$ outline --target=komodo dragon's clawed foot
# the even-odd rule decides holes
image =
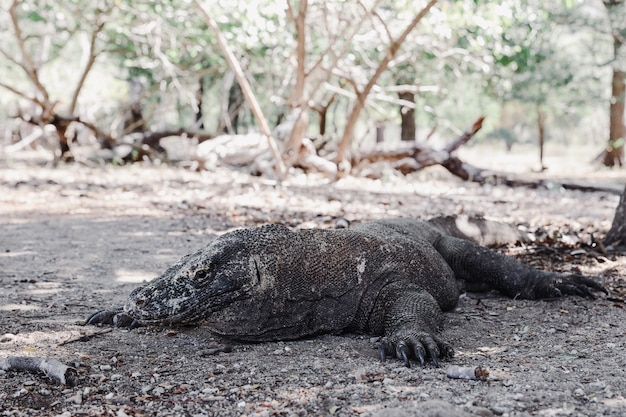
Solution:
[[[422,366],[426,366],[426,359],[430,358],[435,366],[438,367],[440,359],[451,359],[454,355],[454,351],[451,345],[441,340],[437,337],[424,332],[410,333],[401,333],[399,332],[391,336],[382,338],[379,350],[381,360],[385,361],[388,354],[394,355],[398,359],[402,360],[405,366],[410,367],[410,358],[418,359]]]
[[[84,324],[87,325],[110,325],[115,327],[126,328],[130,330],[141,326],[138,322],[128,315],[123,312],[123,309],[117,309],[115,310],[102,310],[92,314],[86,320]]]
[[[595,299],[595,296],[592,291],[598,291],[608,294],[608,290],[594,280],[585,276],[577,274],[575,274],[561,276],[554,282],[554,291],[556,298],[565,295],[571,295],[580,296],[584,298]]]

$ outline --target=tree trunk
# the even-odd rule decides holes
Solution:
[[[51,123],[56,129],[59,138],[60,152],[60,156],[62,160],[67,161],[73,161],[73,156],[70,149],[69,144],[72,138],[67,137],[67,130],[69,126],[73,120],[70,118],[63,118],[55,114],[52,119]]]
[[[238,133],[239,116],[243,103],[244,99],[242,95],[242,91],[238,83],[234,83],[229,90],[228,101],[228,115],[230,123],[231,128],[234,133]]]
[[[416,137],[416,132],[415,113],[413,108],[406,106],[400,106],[401,124],[401,141],[415,141]],[[407,102],[415,103],[415,93],[403,91],[398,93],[400,100],[409,101]]]
[[[603,162],[605,166],[612,167],[616,165],[623,166],[623,153],[624,139],[626,136],[626,129],[624,123],[625,100],[626,88],[624,72],[614,68],[612,82],[612,93],[610,107],[610,125],[609,140]]]
[[[319,116],[318,122],[319,130],[319,134],[322,138],[325,134],[326,130],[327,119],[327,115],[328,107],[324,107],[322,111],[318,112]]]
[[[309,124],[308,110],[305,106],[301,108],[294,108],[287,117],[285,125],[288,126],[289,131],[287,132],[285,140],[283,143],[282,157],[286,166],[290,167],[294,165],[298,159],[305,134]]]
[[[143,114],[143,110],[141,102],[142,100],[144,87],[141,81],[137,77],[132,77],[129,81],[129,100],[130,104],[124,115],[123,126],[123,133],[124,135],[132,133],[141,133],[145,131],[147,127]]]
[[[204,87],[204,77],[200,76],[198,83],[198,89],[196,93],[197,108],[195,114],[195,122],[196,128],[200,129],[204,129],[204,121],[202,105],[203,105]]]
[[[325,103],[325,104],[313,106],[311,109],[318,113],[318,117],[319,135],[323,137],[326,131],[327,119],[328,111],[330,107],[334,101],[337,96],[337,93],[334,93]]]
[[[611,245],[615,247],[620,246],[626,246],[626,187],[622,194],[618,205],[615,214],[612,225],[604,241],[605,246]]]
[[[221,108],[220,121],[218,130],[225,134],[234,134],[238,133],[239,115],[244,99],[240,85],[235,82],[235,75],[232,71],[228,71],[224,76],[223,81],[221,97]]]
[[[376,124],[376,143],[380,143],[384,142],[385,130],[385,125],[384,121],[378,121]]]
[[[539,141],[539,153],[540,171],[543,172],[546,168],[543,161],[544,155],[545,131],[545,114],[542,110],[540,104],[537,104],[537,122]]]

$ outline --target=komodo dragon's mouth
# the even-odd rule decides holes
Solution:
[[[201,294],[197,291],[192,294],[165,296],[161,293],[149,291],[140,291],[130,296],[124,308],[125,312],[139,322],[147,325],[170,324],[194,324],[235,301],[245,297],[245,291],[239,290],[224,291],[214,294]]]

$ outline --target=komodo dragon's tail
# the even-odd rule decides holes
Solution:
[[[514,225],[488,220],[479,216],[451,215],[431,218],[427,221],[447,235],[471,241],[482,246],[497,246],[519,242],[530,242],[531,238],[525,233],[521,231]]]

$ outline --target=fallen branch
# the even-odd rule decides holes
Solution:
[[[141,144],[147,145],[158,150],[160,140],[166,137],[175,136],[180,136],[184,135],[191,138],[197,138],[199,143],[200,142],[211,139],[216,136],[209,133],[197,131],[192,131],[181,128],[177,129],[151,132],[147,131],[141,133],[142,137],[137,141]],[[134,133],[133,136],[138,134]]]
[[[470,140],[481,128],[485,116],[480,116],[469,129],[448,145],[442,149],[433,149],[422,143],[411,142],[390,145],[383,143],[379,144],[371,150],[354,155],[351,162],[354,167],[358,164],[363,165],[380,161],[391,162],[391,166],[405,175],[433,165],[441,165],[451,173],[464,180],[484,184],[488,183],[512,186],[523,186],[531,188],[549,188],[560,187],[564,189],[592,192],[605,192],[620,195],[622,191],[622,185],[599,185],[591,183],[549,179],[530,179],[504,172],[499,172],[480,168],[463,161],[454,155],[455,151]]]
[[[39,372],[65,385],[74,386],[78,385],[78,375],[76,369],[68,366],[55,359],[46,358],[9,356],[9,357],[0,359],[0,369],[7,371],[16,371]]]
[[[383,160],[388,161],[395,162],[394,167],[404,174],[407,174],[434,165],[442,165],[452,157],[452,153],[461,146],[469,141],[481,128],[485,117],[481,115],[473,124],[470,129],[462,134],[454,141],[441,150],[430,148],[421,143],[414,142],[410,142],[392,145],[381,143],[371,150],[354,156],[351,162],[354,167],[357,163],[367,162],[374,162]]]
[[[485,116],[480,116],[474,123],[470,129],[462,134],[454,141],[450,144],[445,147],[444,150],[449,153],[456,151],[459,147],[466,143],[481,129]]]
[[[477,167],[467,163],[452,155],[440,165],[455,175],[467,181],[476,182],[482,184],[488,183],[499,184],[510,186],[523,186],[531,188],[538,188],[542,187],[549,188],[559,187],[569,190],[576,190],[588,192],[603,192],[620,195],[622,191],[622,185],[599,185],[586,182],[580,182],[552,179],[527,179],[513,174],[488,170]]]
[[[106,330],[95,332],[90,334],[78,336],[79,337],[69,339],[65,341],[58,344],[57,347],[59,347],[76,342],[86,342],[95,337],[112,332],[113,329],[104,329]]]

